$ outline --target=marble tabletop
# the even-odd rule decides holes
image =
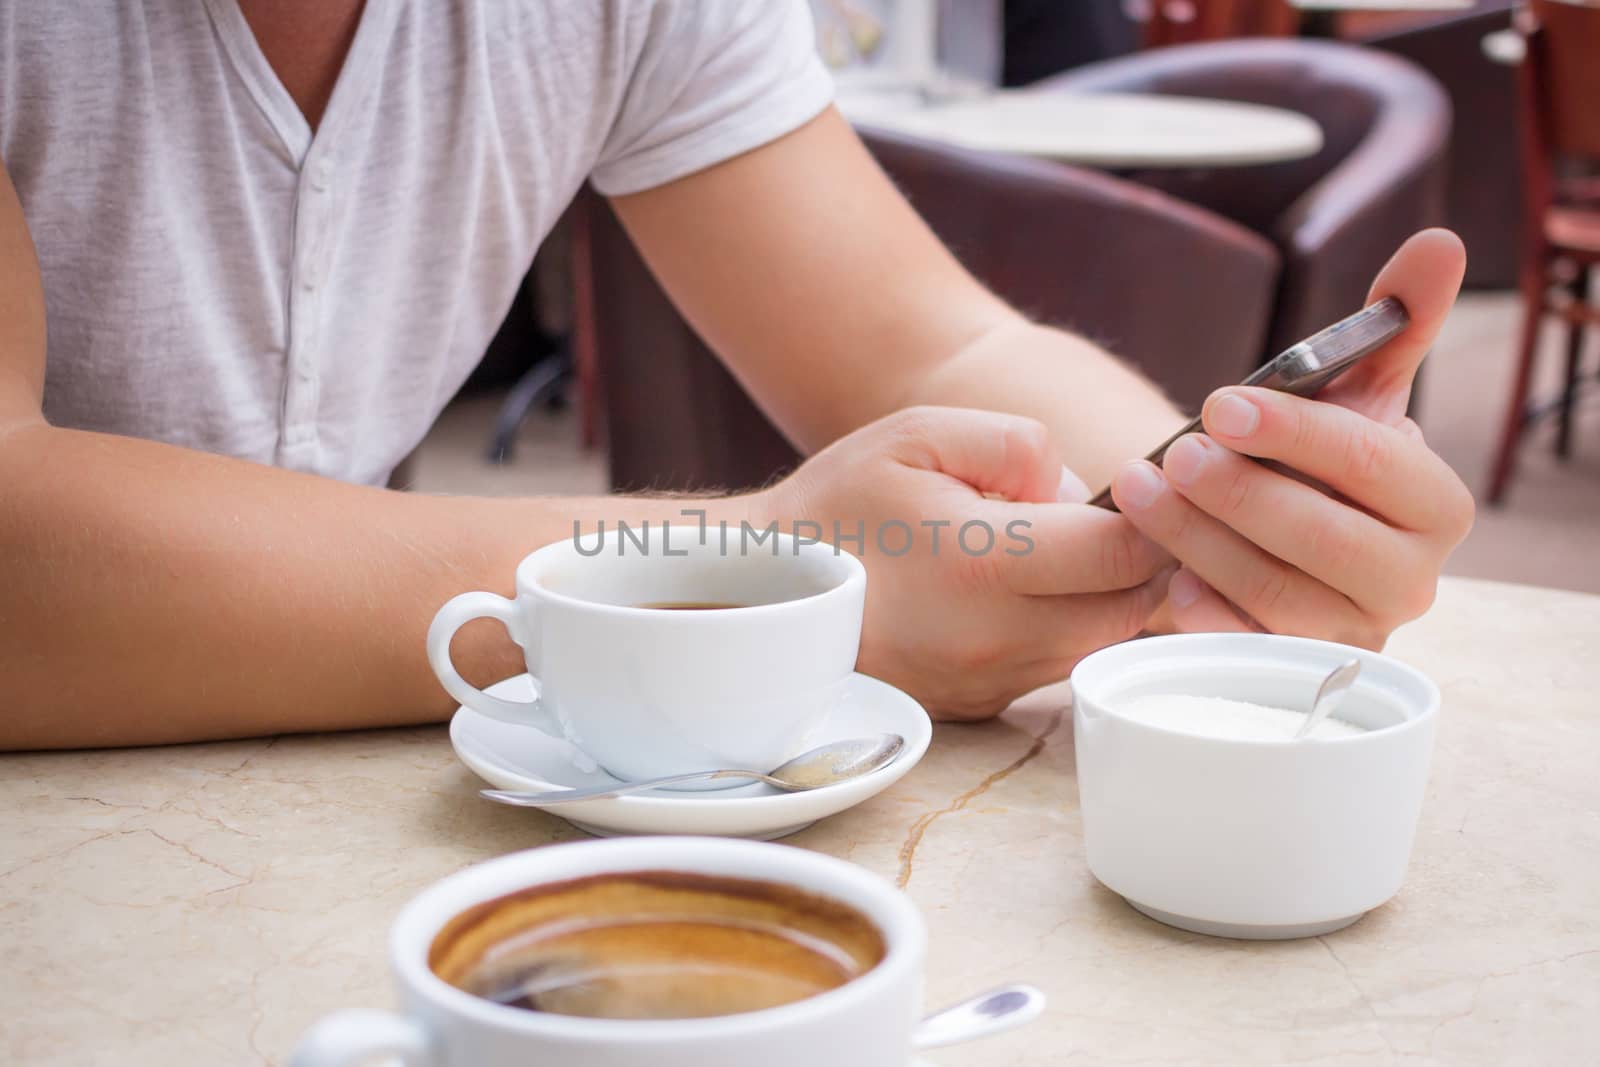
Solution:
[[[840,92],[838,107],[852,123],[980,150],[1031,155],[1098,167],[1209,167],[1280,162],[1314,155],[1324,144],[1320,127],[1306,115],[1284,109],[1216,99],[1148,94],[1006,91],[959,95],[945,102],[926,103],[907,93]]]
[[[1143,917],[1095,882],[1084,866],[1070,723],[1061,689],[1041,691],[991,724],[939,727],[925,762],[888,793],[789,839],[792,844],[846,857],[901,884],[931,924],[930,1005],[1009,979],[1034,982],[1052,998],[1046,1016],[1023,1031],[929,1056],[933,1065],[1180,1064],[1571,1064],[1597,1062],[1600,1039],[1600,597],[1448,579],[1431,614],[1397,634],[1389,650],[1433,675],[1445,699],[1430,786],[1408,879],[1398,897],[1346,930],[1308,941],[1269,943],[1218,940],[1172,930]],[[483,803],[439,727],[124,751],[0,756],[0,1064],[147,1067],[284,1063],[301,1029],[330,1009],[391,1004],[384,959],[386,927],[404,902],[426,884],[481,858],[582,836],[552,816]]]

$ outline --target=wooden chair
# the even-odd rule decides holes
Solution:
[[[1446,158],[1446,225],[1460,235],[1469,252],[1465,285],[1469,288],[1508,289],[1518,285],[1522,245],[1521,211],[1509,208],[1522,202],[1521,170],[1518,157],[1519,102],[1516,66],[1497,62],[1485,54],[1484,37],[1511,27],[1511,0],[1482,0],[1474,12],[1430,16],[1428,23],[1384,30],[1357,42],[1411,60],[1437,79],[1449,97],[1455,117]]]
[[[871,130],[862,132],[866,145],[935,231],[982,283],[1037,321],[1065,326],[1108,346],[1147,374],[1182,406],[1194,411],[1219,382],[1237,380],[1255,366],[1277,290],[1280,256],[1269,242],[1239,225],[1140,186],[1048,161],[978,152]],[[586,197],[593,300],[578,321],[595,357],[604,405],[612,486],[621,491],[731,489],[761,486],[798,463],[801,457],[679,315],[654,279],[602,197]]]
[[[1600,307],[1591,302],[1591,273],[1600,260],[1600,70],[1600,4],[1575,0],[1532,0],[1517,21],[1527,41],[1527,55],[1521,69],[1522,147],[1525,225],[1521,284],[1525,315],[1514,382],[1488,493],[1490,504],[1502,502],[1511,478],[1518,444],[1529,423],[1552,410],[1559,414],[1555,451],[1561,458],[1570,455],[1573,411],[1580,384],[1584,328],[1600,324]],[[1541,325],[1548,315],[1568,325],[1565,384],[1556,403],[1530,409],[1528,399]]]

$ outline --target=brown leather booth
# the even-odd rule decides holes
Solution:
[[[935,230],[982,282],[1033,317],[1092,336],[1140,367],[1186,406],[1195,407],[1212,388],[1245,375],[1262,352],[1279,277],[1279,256],[1269,242],[1236,224],[1156,191],[1106,176],[1031,159],[965,151],[870,131],[865,139],[881,164]],[[585,206],[595,310],[590,326],[607,424],[612,485],[621,490],[735,489],[759,485],[799,462],[797,454],[681,319],[642,262],[604,201],[589,195]]]
[[[1518,165],[1518,127],[1515,68],[1490,60],[1483,51],[1483,37],[1510,25],[1509,2],[1488,4],[1487,9],[1365,38],[1363,44],[1412,60],[1440,81],[1450,99],[1455,117],[1447,159],[1446,224],[1461,235],[1469,253],[1465,283],[1472,288],[1510,287],[1516,285],[1520,246],[1522,189]]]
[[[1142,170],[1124,177],[1226,216],[1271,239],[1283,257],[1282,280],[1263,355],[1273,353],[1358,308],[1375,273],[1409,233],[1443,221],[1444,158],[1451,124],[1450,103],[1436,81],[1416,66],[1397,57],[1335,42],[1254,38],[1167,48],[1092,64],[1037,84],[1036,88],[1080,92],[1143,92],[1218,98],[1286,108],[1311,116],[1323,128],[1324,148],[1311,158],[1270,165],[1184,170]]]

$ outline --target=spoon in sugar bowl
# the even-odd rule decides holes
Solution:
[[[1361,672],[1361,660],[1353,658],[1339,665],[1325,677],[1318,688],[1312,709],[1291,740],[1299,741],[1309,736],[1312,732],[1341,702]]]
[[[561,803],[608,798],[670,785],[735,778],[763,781],[786,792],[799,792],[837,784],[874,772],[892,763],[905,746],[905,739],[899,734],[881,734],[875,736],[835,741],[796,756],[768,773],[734,769],[716,770],[590,787],[534,792],[483,789],[479,795],[494,802],[521,807],[543,807]]]

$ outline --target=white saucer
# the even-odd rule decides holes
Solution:
[[[843,700],[815,737],[812,744],[879,733],[898,733],[907,745],[890,765],[848,782],[799,793],[784,793],[762,783],[701,793],[664,790],[550,806],[547,810],[593,835],[688,834],[774,839],[799,831],[816,820],[839,813],[879,793],[905,775],[922,758],[932,737],[931,725],[923,708],[907,694],[879,680],[855,673],[850,680]],[[575,767],[572,747],[533,728],[503,723],[462,706],[451,719],[449,735],[456,754],[468,768],[498,789],[542,791],[612,783],[617,780],[602,770],[586,772]],[[534,691],[526,674],[497,683],[485,692],[509,700],[530,700]]]

